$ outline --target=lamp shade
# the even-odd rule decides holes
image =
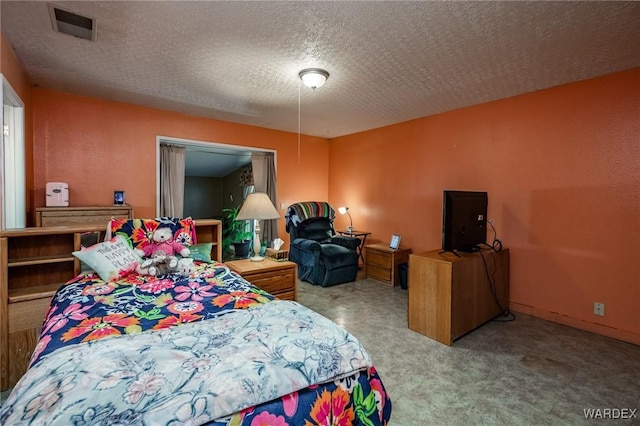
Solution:
[[[300,71],[299,76],[305,85],[310,88],[315,89],[323,86],[329,76],[328,72],[322,69],[316,68],[308,68]]]
[[[278,219],[280,216],[273,203],[265,193],[250,193],[248,196],[237,215],[236,220],[247,220],[258,219],[263,220],[274,219]]]

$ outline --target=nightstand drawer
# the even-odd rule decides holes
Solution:
[[[285,270],[281,270],[257,273],[255,274],[247,274],[243,277],[256,286],[272,294],[285,291],[292,291],[295,285],[293,269],[287,269]]]
[[[229,269],[239,274],[245,279],[255,286],[281,299],[296,301],[297,296],[297,266],[294,262],[288,261],[277,261],[266,259],[262,261],[254,262],[247,259],[224,262]]]
[[[387,253],[381,252],[376,250],[368,249],[366,251],[366,261],[367,267],[371,266],[383,268],[387,269],[390,268],[392,261],[391,256]]]
[[[375,266],[367,265],[366,272],[366,276],[383,281],[387,282],[391,282],[391,269],[389,268],[384,269]]]
[[[293,290],[289,290],[291,291],[272,293],[274,296],[281,300],[286,300],[295,301],[295,293]]]
[[[365,263],[365,277],[378,280],[394,286],[399,284],[398,275],[398,265],[408,262],[408,256],[411,250],[407,248],[392,249],[388,245],[382,244],[372,244],[365,247],[366,252]]]

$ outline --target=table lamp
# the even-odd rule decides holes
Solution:
[[[251,193],[248,196],[237,215],[236,220],[255,220],[254,228],[253,249],[253,256],[249,259],[252,261],[261,261],[265,259],[260,254],[261,245],[260,238],[260,230],[259,221],[262,220],[276,219],[281,218],[273,203],[265,193]]]
[[[343,215],[346,214],[349,216],[350,222],[350,226],[346,228],[348,232],[352,232],[353,230],[352,219],[349,213],[348,212],[349,208],[347,207],[339,207],[338,212]]]

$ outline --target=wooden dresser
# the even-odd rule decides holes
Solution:
[[[239,274],[248,281],[257,287],[270,293],[280,299],[296,301],[297,297],[297,264],[290,261],[276,261],[266,258],[263,261],[255,262],[248,259],[237,260],[225,262],[225,265]]]
[[[109,220],[113,218],[134,218],[134,214],[133,207],[124,203],[123,205],[101,206],[54,207],[42,207],[36,208],[36,226],[40,227],[61,226],[85,225],[100,224],[106,226]]]
[[[459,257],[449,252],[442,253],[440,249],[409,256],[408,311],[408,328],[449,346],[456,339],[508,310],[509,290],[509,249],[496,252],[487,248],[475,253],[459,253]]]

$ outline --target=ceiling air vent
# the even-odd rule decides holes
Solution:
[[[49,3],[48,7],[53,29],[54,31],[66,34],[83,39],[94,41],[96,40],[96,23],[95,19],[90,18],[73,13],[59,8]]]

